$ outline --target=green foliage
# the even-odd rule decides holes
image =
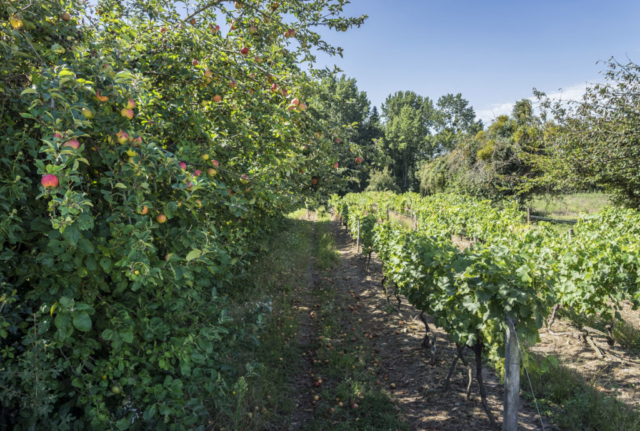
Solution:
[[[356,220],[368,218],[384,220],[387,208],[403,213],[416,213],[420,227],[418,231],[388,222],[377,224],[360,223],[360,236],[367,239],[370,230],[374,232],[372,248],[383,262],[385,276],[396,284],[413,305],[431,315],[438,326],[444,328],[455,342],[472,346],[480,343],[487,347],[493,359],[503,356],[505,317],[507,313],[517,322],[516,328],[521,339],[532,343],[537,340],[538,329],[553,304],[559,304],[578,313],[610,319],[624,299],[639,305],[640,255],[640,213],[607,208],[601,212],[583,217],[575,227],[572,239],[560,235],[546,223],[533,230],[524,223],[525,215],[511,202],[500,209],[493,207],[489,202],[463,196],[441,194],[424,198],[412,193],[401,195],[379,193],[350,194],[336,201],[336,208],[346,220],[353,236]],[[451,234],[461,232],[480,241],[462,251],[451,244]]]
[[[0,367],[0,401],[6,414],[2,425],[15,429],[202,429],[210,416],[233,405],[230,393],[236,379],[223,361],[250,333],[247,322],[234,322],[227,312],[229,296],[254,257],[256,240],[267,234],[284,211],[309,198],[320,200],[329,193],[344,190],[346,172],[336,172],[333,140],[341,133],[292,105],[293,98],[312,101],[317,71],[301,72],[297,63],[310,59],[313,47],[332,54],[340,51],[319,39],[312,26],[323,25],[340,30],[363,23],[363,18],[341,18],[344,0],[282,1],[275,3],[252,0],[236,11],[228,2],[100,1],[92,6],[80,1],[51,2],[19,0],[0,4],[0,164],[0,333],[3,357]],[[234,30],[224,36],[215,28],[235,19]],[[56,175],[58,186],[41,186],[44,175]],[[295,29],[295,45],[282,32]],[[180,10],[194,11],[187,19]],[[357,153],[356,144],[344,143]],[[64,145],[75,140],[80,147]],[[247,46],[248,57],[239,51]]]
[[[622,64],[611,58],[606,64],[605,82],[588,87],[581,101],[569,104],[550,100],[541,93],[537,93],[542,100],[543,116],[547,120],[543,143],[532,163],[545,174],[535,181],[561,191],[582,190],[597,187],[611,193],[613,202],[631,208],[640,208],[640,176],[638,168],[640,157],[638,142],[640,135],[638,112],[640,105],[640,94],[637,89],[640,84],[640,66],[634,63]]]
[[[476,132],[475,127],[469,127],[466,133],[458,132],[454,148],[449,152],[421,165],[418,174],[420,181],[420,188],[423,193],[450,192],[470,195],[499,201],[507,197],[516,196],[521,200],[527,200],[531,194],[542,192],[543,188],[529,180],[537,176],[538,172],[528,161],[535,152],[540,138],[540,120],[533,115],[533,108],[530,100],[524,99],[516,103],[511,116],[500,116],[489,126],[488,130]]]
[[[356,80],[343,75],[339,79],[332,76],[326,77],[319,82],[316,89],[313,107],[310,112],[319,119],[323,120],[329,125],[341,128],[340,135],[341,142],[335,142],[337,151],[339,155],[335,160],[338,164],[338,170],[351,173],[349,189],[353,191],[360,191],[365,188],[369,178],[370,166],[378,164],[380,155],[374,141],[381,136],[380,118],[376,107],[370,108],[370,103],[365,92],[359,91]],[[358,145],[359,151],[355,152],[341,141],[348,140]],[[356,164],[355,159],[358,155],[364,159],[363,164]]]
[[[420,96],[410,91],[405,92],[401,91],[387,97],[382,106],[382,116],[385,120],[384,137],[381,143],[381,147],[384,153],[392,159],[391,167],[395,177],[399,179],[401,190],[413,190],[413,175],[416,164],[419,160],[433,154],[428,144],[428,137],[435,120],[433,102],[428,98]]]
[[[399,192],[400,190],[391,174],[391,173],[388,167],[386,167],[381,170],[374,170],[371,175],[366,191],[384,191]]]

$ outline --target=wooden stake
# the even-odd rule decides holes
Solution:
[[[388,223],[389,219],[389,205],[387,205],[386,210],[386,220]]]
[[[572,237],[573,229],[569,229],[568,231],[569,241],[572,241]]]
[[[358,218],[357,227],[357,253],[359,253],[360,241],[360,218]]]
[[[527,208],[527,224],[530,224],[530,208]]]
[[[518,425],[519,396],[520,384],[520,352],[513,322],[507,313],[506,317],[507,321],[505,352],[504,406],[503,427],[503,431],[518,431]]]

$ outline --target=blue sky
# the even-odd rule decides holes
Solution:
[[[614,56],[620,60],[630,59],[640,63],[640,1],[613,0],[555,0],[499,0],[352,0],[345,10],[350,15],[369,14],[369,19],[361,28],[342,33],[319,30],[328,41],[345,49],[344,58],[318,55],[318,65],[338,65],[348,76],[356,78],[360,89],[366,91],[373,104],[380,106],[388,95],[399,90],[411,90],[435,100],[443,94],[460,92],[468,100],[481,118],[487,122],[498,115],[508,113],[514,100],[532,96],[533,87],[553,95],[563,88],[563,98],[578,98],[586,83],[601,80],[602,65],[595,62]]]

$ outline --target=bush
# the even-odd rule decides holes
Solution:
[[[333,53],[311,30],[310,11],[328,7],[334,0],[281,1],[279,7],[255,0],[236,10],[228,5],[192,2],[187,9],[196,12],[185,18],[172,2],[153,0],[144,2],[103,0],[94,8],[79,1],[55,2],[20,0],[0,5],[0,164],[0,336],[2,340],[0,376],[1,429],[182,429],[200,427],[219,410],[228,407],[233,379],[220,364],[249,329],[227,317],[225,294],[250,263],[255,238],[268,233],[274,219],[309,196],[324,195],[344,187],[344,180],[335,173],[331,125],[313,121],[293,99],[310,100],[311,78],[296,66],[315,44]],[[331,26],[343,29],[363,21],[332,16]],[[224,37],[215,25],[233,20],[235,29]],[[285,49],[294,34],[302,47]],[[285,25],[281,14],[302,17]],[[312,175],[324,180],[312,185]],[[320,129],[326,138],[314,137]]]

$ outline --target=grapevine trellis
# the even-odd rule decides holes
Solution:
[[[489,202],[456,195],[436,195],[423,198],[418,194],[362,193],[333,199],[334,207],[368,259],[374,250],[382,262],[383,288],[390,282],[396,287],[396,298],[401,294],[420,311],[427,333],[422,344],[431,351],[431,361],[435,363],[436,341],[424,315],[431,316],[435,324],[445,330],[457,347],[452,370],[459,359],[470,369],[463,356],[463,350],[469,349],[474,353],[477,379],[483,406],[492,424],[496,421],[488,406],[482,375],[482,354],[495,362],[505,361],[505,401],[503,430],[516,430],[520,382],[520,340],[528,344],[536,344],[539,329],[547,317],[550,329],[557,310],[562,307],[608,319],[619,318],[618,308],[625,298],[638,306],[640,246],[637,239],[640,228],[640,215],[633,211],[608,208],[597,214],[580,219],[570,235],[561,235],[545,222],[534,228],[527,223],[527,214],[521,211],[516,203],[505,203],[502,208],[496,208]],[[612,336],[590,328],[583,328],[582,338],[603,358],[605,354],[591,340],[592,336],[605,336],[610,344]],[[462,250],[451,243],[452,235],[462,233],[472,239],[470,247]],[[411,217],[411,227],[389,221],[390,211]],[[444,386],[449,387],[450,371]]]

